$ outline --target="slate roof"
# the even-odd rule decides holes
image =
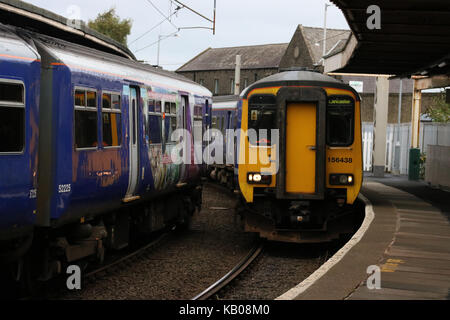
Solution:
[[[177,70],[178,72],[189,71],[225,70],[235,69],[235,60],[236,55],[241,55],[241,68],[244,69],[269,68],[278,68],[281,60],[288,46],[288,43],[282,43],[280,44],[274,44],[221,48],[209,48],[188,62]]]
[[[179,68],[177,72],[201,71],[222,70],[233,70],[235,67],[235,59],[236,55],[241,55],[241,59],[242,69],[278,68],[282,59],[285,54],[288,47],[289,43],[282,43],[278,44],[273,44],[220,48],[208,48]],[[322,58],[323,36],[323,28],[306,27],[299,25],[302,30],[303,36],[308,44],[308,48],[314,62],[317,63]],[[344,46],[351,33],[351,30],[331,29],[327,29],[327,52],[332,49],[338,42],[338,46]]]
[[[322,57],[323,51],[323,28],[309,27],[299,25],[303,28],[303,34],[305,38],[306,42],[309,46],[312,57],[314,62],[316,63],[320,61]],[[339,49],[343,49],[347,41],[351,34],[351,30],[337,29],[327,29],[326,42],[326,54],[328,54],[331,50],[335,51]]]

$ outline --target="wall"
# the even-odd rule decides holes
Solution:
[[[231,85],[230,81],[235,78],[235,70],[214,70],[212,71],[181,72],[179,73],[188,78],[198,83],[200,83],[201,78],[203,81],[203,85],[211,91],[215,95],[219,95],[219,96],[226,95],[234,94],[234,88],[231,92]],[[278,69],[275,68],[271,69],[241,69],[241,92],[244,88],[244,80],[248,78],[248,85],[254,84],[255,80],[259,80],[270,75],[277,73]],[[215,79],[219,79],[219,92],[215,94],[214,89],[214,83]]]
[[[429,183],[433,186],[440,187],[440,188],[450,190],[450,147],[448,146],[428,145],[427,151],[427,155],[425,175],[425,181]]]
[[[404,123],[399,126],[392,124],[388,125],[386,135],[386,171],[391,172],[394,166],[395,152],[399,152],[399,158],[400,174],[408,174],[409,156],[409,151],[411,144],[411,127],[410,123]],[[427,153],[428,147],[432,145],[450,146],[450,124],[436,123],[430,123],[422,122],[420,126],[420,146],[421,152]],[[372,165],[373,133],[373,123],[364,122],[362,126],[363,154],[363,163],[364,171],[372,171]],[[397,145],[396,134],[399,133],[399,139],[400,143]],[[427,155],[427,164],[428,162],[428,153]]]
[[[360,95],[362,99],[361,110],[362,122],[373,122],[374,95],[371,93],[364,93]],[[402,94],[401,123],[406,123],[411,122],[412,98],[412,93]],[[389,96],[388,123],[397,123],[398,119],[398,105],[399,95],[396,93],[391,93]],[[432,104],[432,99],[435,94],[431,93],[422,93],[422,106],[421,113],[424,113],[428,106]]]

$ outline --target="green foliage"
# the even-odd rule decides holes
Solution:
[[[450,104],[446,103],[446,97],[445,92],[441,92],[441,93],[436,95],[433,99],[433,101],[432,105],[427,108],[426,112],[434,122],[439,122],[446,123],[450,122]]]
[[[121,43],[125,45],[127,44],[127,36],[130,34],[132,25],[132,19],[125,19],[121,20],[119,16],[118,17],[115,11],[115,8],[112,8],[102,14],[98,14],[97,19],[89,21],[88,26],[93,29]]]

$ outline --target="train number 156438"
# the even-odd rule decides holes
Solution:
[[[328,162],[333,163],[352,163],[353,161],[353,159],[352,158],[336,157],[328,157]]]

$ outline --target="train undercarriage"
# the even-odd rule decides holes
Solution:
[[[35,228],[33,232],[23,239],[3,245],[1,269],[3,277],[16,283],[30,292],[35,291],[34,287],[39,287],[47,281],[61,274],[65,274],[68,266],[77,265],[84,268],[89,265],[102,265],[106,253],[121,250],[147,238],[156,232],[175,227],[180,230],[188,228],[191,218],[196,210],[200,210],[202,199],[202,186],[190,186],[175,192],[150,200],[127,204],[118,210],[90,217],[85,216],[76,222],[59,227],[47,228]]]
[[[333,199],[322,201],[313,200],[309,201],[304,200],[300,201],[285,200],[275,199],[275,197],[255,195],[254,203],[246,203],[242,198],[238,207],[237,213],[241,218],[244,224],[245,232],[251,232],[258,233],[260,237],[273,241],[277,241],[299,243],[310,243],[329,242],[354,233],[362,222],[361,205],[358,201],[351,205],[340,203]]]

